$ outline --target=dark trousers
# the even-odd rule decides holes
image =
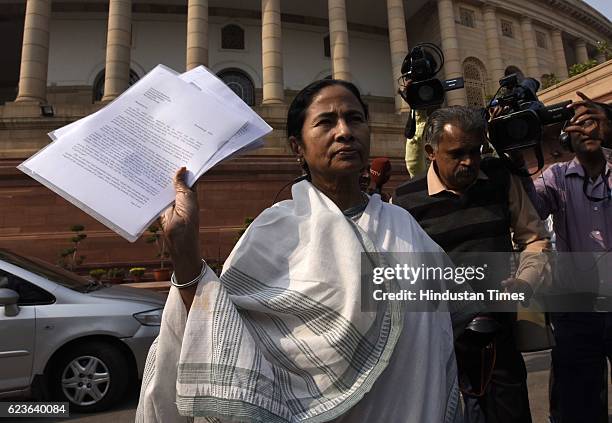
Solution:
[[[521,354],[516,348],[513,331],[514,313],[496,313],[495,317],[502,326],[501,331],[495,336],[495,361],[488,386],[482,396],[474,396],[464,393],[465,413],[465,423],[532,423],[527,388],[527,374],[525,364]],[[463,336],[456,341],[456,352],[458,361],[460,385],[464,387],[471,387],[471,391],[479,393],[483,378],[483,373],[489,373],[488,358],[483,370],[483,362],[480,348],[469,343]]]
[[[612,313],[550,313],[556,345],[552,351],[552,374],[550,390],[550,409],[552,421],[556,423],[582,423],[587,422],[600,423],[608,421],[607,398],[607,366],[606,359],[612,360]],[[602,382],[602,375],[606,376]]]

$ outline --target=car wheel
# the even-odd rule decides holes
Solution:
[[[71,411],[84,412],[92,412],[104,410],[117,403],[123,395],[129,383],[129,371],[127,362],[118,349],[109,344],[98,342],[88,342],[69,349],[60,355],[51,367],[48,380],[50,393],[56,401],[69,402]]]

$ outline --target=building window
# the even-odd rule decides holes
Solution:
[[[254,85],[249,76],[244,72],[238,69],[232,68],[228,69],[224,69],[216,75],[247,104],[252,107],[255,103],[255,92]]]
[[[244,50],[245,46],[244,35],[244,30],[237,25],[231,24],[223,27],[221,31],[221,47],[225,49]]]
[[[547,38],[545,33],[536,30],[535,33],[536,39],[536,43],[538,47],[546,49],[548,47],[547,44]]]
[[[505,20],[501,20],[501,23],[502,35],[510,38],[514,38],[513,30],[513,26],[512,22]]]
[[[104,95],[105,73],[104,69],[100,71],[94,80],[93,91],[93,98],[94,102],[102,100]],[[131,86],[137,82],[140,78],[134,70],[130,69],[129,74],[129,86]]]
[[[325,36],[323,41],[324,45],[324,56],[327,57],[331,57],[330,38],[328,34],[327,36]]]
[[[460,7],[459,9],[460,15],[460,24],[471,28],[475,28],[475,16],[474,11],[464,8]]]
[[[484,65],[476,58],[467,58],[464,62],[463,67],[464,71],[463,72],[465,83],[465,89],[468,106],[480,108],[485,106],[485,82],[486,78]]]

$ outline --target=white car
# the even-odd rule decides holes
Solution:
[[[129,387],[136,388],[137,379],[141,379],[149,347],[158,334],[165,297],[160,294],[141,289],[118,286],[106,286],[83,278],[73,273],[34,258],[27,258],[0,248],[0,399],[32,392],[34,396],[56,401],[70,402],[70,411],[83,412],[100,411],[120,402]]]

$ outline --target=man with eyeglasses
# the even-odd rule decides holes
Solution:
[[[607,105],[594,102],[581,92],[576,93],[582,100],[569,105],[575,110],[575,115],[565,129],[567,147],[576,154],[573,160],[554,164],[544,171],[541,177],[535,179],[523,178],[523,183],[530,198],[542,219],[552,215],[557,248],[558,252],[591,252],[609,254],[612,250],[612,154],[606,149],[612,147],[612,109]],[[550,313],[556,344],[552,351],[551,421],[557,423],[608,422],[607,400],[602,395],[602,374],[605,374],[606,358],[612,361],[612,313]],[[610,278],[612,269],[608,269],[603,278]]]

